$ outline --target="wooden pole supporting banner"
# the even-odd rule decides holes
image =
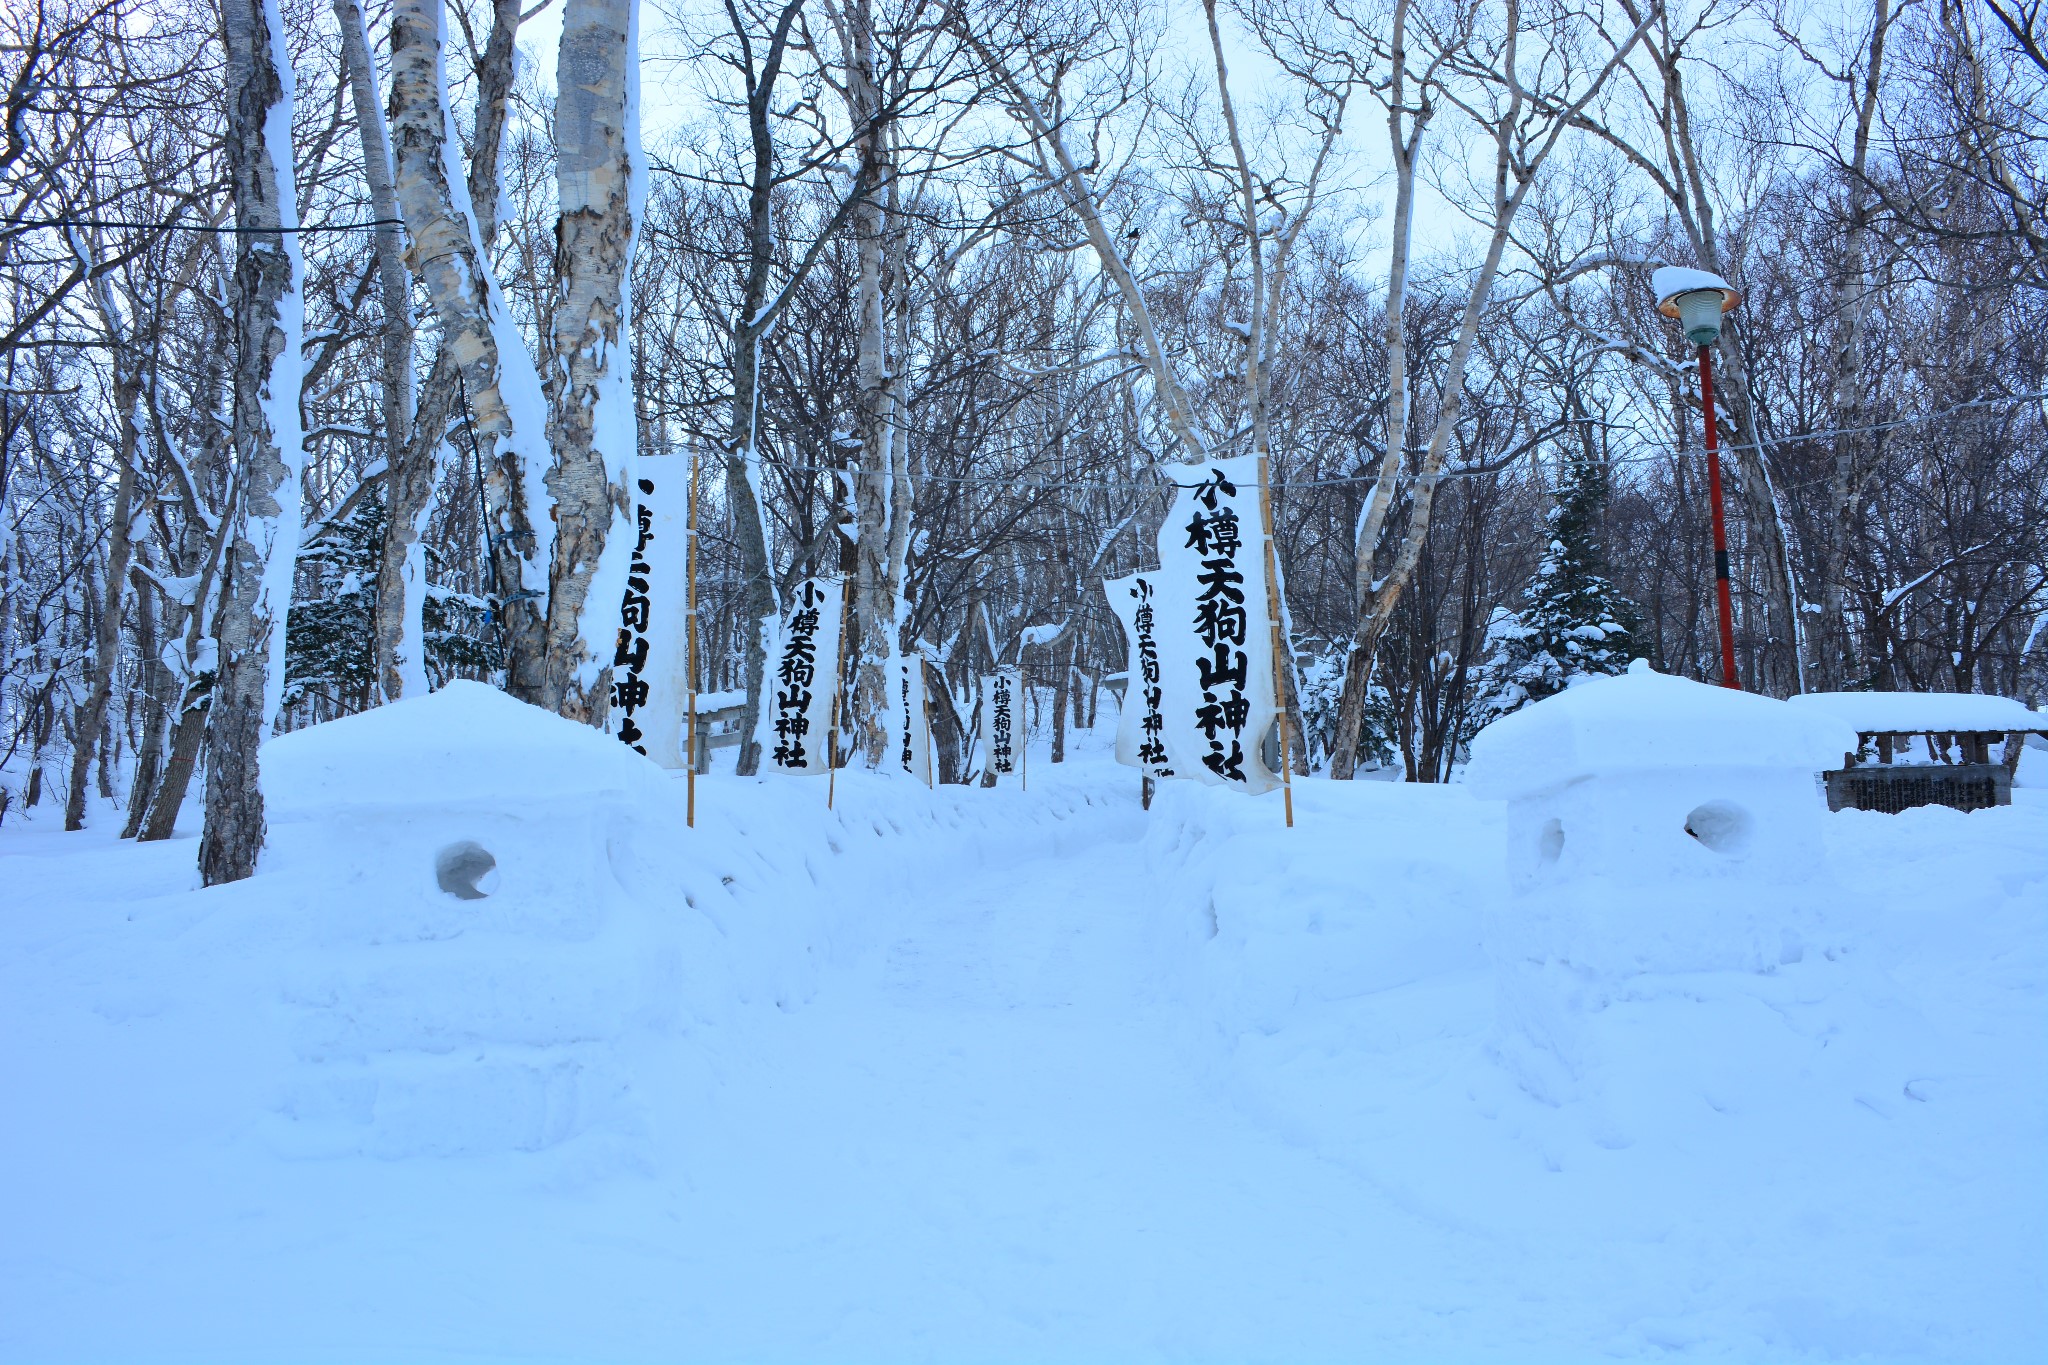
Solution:
[[[919,671],[920,690],[927,730],[927,772],[928,788],[935,790],[936,784],[935,744],[933,735],[928,681],[923,672],[925,666],[921,656],[918,656],[915,666]]]
[[[697,447],[692,445],[689,458],[689,485],[686,503],[686,683],[688,700],[686,758],[686,826],[694,828],[696,805],[696,782],[699,750],[698,735],[697,567],[698,561],[697,510]]]
[[[1276,554],[1268,456],[1260,454],[1258,464],[1258,479],[1263,528],[1268,605],[1273,654],[1273,667],[1280,759],[1286,827],[1293,828],[1294,820],[1291,787],[1287,699],[1283,670],[1288,659],[1285,647]]]
[[[842,604],[842,613],[835,651],[835,663],[830,680],[833,691],[827,739],[828,747],[828,810],[833,809],[836,789],[837,751],[837,728],[842,709],[842,681],[845,640],[848,621],[852,615],[854,578],[849,574],[845,580]]]

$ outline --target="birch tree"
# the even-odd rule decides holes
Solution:
[[[629,473],[637,450],[637,414],[630,387],[631,258],[645,203],[645,168],[639,148],[638,0],[567,0],[558,66],[560,88],[555,113],[559,214],[557,237],[560,302],[555,312],[549,436],[554,458],[546,480],[557,520],[546,620],[546,659],[540,703],[564,715],[602,726],[608,713],[612,658],[631,550]]]
[[[141,359],[106,275],[94,279],[94,292],[112,359],[114,405],[119,427],[116,448],[116,483],[107,532],[107,560],[87,695],[76,711],[74,744],[65,817],[65,830],[74,831],[83,828],[94,739],[101,733],[118,668],[121,623],[132,554],[137,484],[139,369]],[[76,228],[72,230],[74,248],[82,257],[87,254]]]
[[[1617,107],[1581,109],[1575,116],[1576,124],[1621,154],[1634,171],[1646,178],[1665,202],[1697,266],[1739,283],[1741,272],[1726,243],[1704,113],[1696,105],[1696,87],[1713,73],[1703,54],[1730,20],[1714,6],[1704,6],[1689,18],[1673,6],[1646,0],[1618,0],[1621,15],[1636,34],[1640,65],[1630,64],[1615,87],[1623,96]],[[1734,490],[1758,547],[1757,562],[1767,600],[1764,659],[1767,691],[1800,691],[1807,654],[1792,557],[1779,496],[1765,458],[1766,446],[1755,403],[1744,321],[1738,313],[1724,326],[1716,346],[1717,394],[1737,438],[1726,447],[1735,464]]]
[[[1847,624],[1847,567],[1856,539],[1854,521],[1867,496],[1873,442],[1860,430],[1866,423],[1866,363],[1868,322],[1875,295],[1873,271],[1874,226],[1880,203],[1871,191],[1872,159],[1885,72],[1886,47],[1895,18],[1890,0],[1875,0],[1859,42],[1839,65],[1833,64],[1780,23],[1779,33],[1828,81],[1846,92],[1848,146],[1830,145],[1829,152],[1841,158],[1844,211],[1838,261],[1831,286],[1835,330],[1831,403],[1834,428],[1832,467],[1828,483],[1828,521],[1820,573],[1821,602],[1817,630],[1809,631],[1810,666],[1821,689],[1841,690],[1856,672],[1855,645]]]
[[[1640,23],[1587,70],[1573,40],[1586,35],[1569,13],[1526,24],[1521,0],[1498,7],[1456,5],[1440,18],[1430,18],[1411,0],[1394,0],[1384,91],[1389,147],[1396,174],[1396,241],[1389,276],[1386,335],[1390,389],[1387,439],[1379,474],[1359,523],[1354,562],[1357,623],[1353,633],[1332,754],[1332,777],[1351,778],[1375,654],[1427,543],[1434,503],[1460,421],[1467,368],[1517,217],[1547,160],[1639,41],[1649,22]],[[1438,409],[1426,443],[1409,469],[1409,405],[1404,310],[1413,215],[1413,183],[1423,134],[1432,114],[1433,99],[1454,108],[1491,147],[1491,175],[1485,202],[1466,211],[1488,233],[1482,258],[1473,273],[1440,387]],[[1407,472],[1407,526],[1384,574],[1377,571],[1378,546],[1403,472]],[[1406,103],[1410,39],[1421,38],[1424,77],[1416,106]],[[1364,38],[1364,26],[1347,16],[1344,27]]]
[[[396,0],[391,17],[396,192],[409,237],[408,264],[424,288],[439,325],[439,343],[466,399],[486,473],[487,547],[501,596],[498,610],[506,641],[508,688],[520,698],[542,705],[550,692],[546,680],[547,606],[554,533],[552,495],[546,484],[547,405],[538,370],[510,314],[484,250],[467,183],[454,173],[454,140],[445,74],[445,0]],[[442,407],[443,423],[415,422],[415,431],[438,447],[448,407]],[[441,385],[443,405],[452,398]]]
[[[283,688],[285,636],[300,523],[299,479],[304,457],[297,399],[303,310],[291,128],[293,77],[277,0],[224,0],[223,24],[228,60],[228,154],[238,235],[233,297],[236,345],[232,418],[238,495],[219,637],[219,677],[209,715],[210,757],[199,865],[207,886],[244,879],[253,873],[266,833],[258,749],[277,713]]]
[[[387,517],[379,565],[374,626],[377,676],[386,701],[426,691],[422,613],[426,576],[422,520],[431,495],[432,464],[412,458],[413,326],[410,292],[387,126],[364,16],[358,0],[335,0],[333,9],[339,27],[344,68],[356,119],[365,181],[375,222],[374,245],[381,308],[380,347]]]

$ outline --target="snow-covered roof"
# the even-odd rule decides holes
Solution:
[[[1694,268],[1665,266],[1652,273],[1652,292],[1661,303],[1681,294],[1700,290],[1713,289],[1729,291],[1730,287],[1724,279],[1710,272]]]
[[[1794,705],[1838,717],[1862,732],[2007,732],[2048,727],[2048,716],[2034,711],[2015,699],[1992,695],[1964,693],[1860,692],[1809,693],[1790,699]]]
[[[1637,659],[1623,676],[1591,679],[1509,715],[1483,729],[1473,740],[1467,780],[1476,795],[1513,800],[1582,778],[1622,772],[1709,767],[1777,768],[1811,772],[1838,767],[1859,742],[1853,727],[1823,711],[1790,707],[1783,701],[1659,674]]]
[[[283,735],[262,745],[260,764],[267,809],[290,816],[337,806],[558,797],[612,791],[637,792],[664,782],[661,770],[612,736],[520,701],[484,683],[455,679],[435,692]]]

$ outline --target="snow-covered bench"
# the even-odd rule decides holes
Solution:
[[[1839,692],[1808,694],[1791,698],[1791,703],[1838,717],[1858,730],[1859,750],[1845,756],[1844,766],[1825,775],[1830,807],[1894,812],[1919,805],[1942,804],[1965,810],[2010,804],[2010,791],[2024,742],[2029,735],[2048,736],[2048,718],[2011,698],[1971,693]],[[1991,760],[1992,744],[2002,746],[1998,762]]]

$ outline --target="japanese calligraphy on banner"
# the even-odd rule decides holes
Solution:
[[[1152,576],[1160,679],[1160,701],[1166,756],[1176,775],[1253,793],[1272,790],[1282,781],[1263,761],[1261,741],[1277,716],[1264,535],[1256,457],[1209,461],[1187,469],[1158,538],[1159,572]]]
[[[832,770],[828,734],[833,722],[833,699],[838,680],[840,634],[844,600],[840,579],[814,578],[801,581],[792,592],[789,607],[780,621],[767,658],[762,709],[756,734],[767,769],[789,774],[824,775]]]
[[[910,656],[895,655],[888,660],[886,674],[890,700],[886,729],[890,760],[903,771],[928,785],[932,785],[931,750],[923,659],[914,654]]]
[[[1175,776],[1165,745],[1165,719],[1162,711],[1163,689],[1157,637],[1155,574],[1137,574],[1103,582],[1110,606],[1124,628],[1129,644],[1126,684],[1116,738],[1116,757],[1119,763],[1141,768],[1147,776],[1157,778]]]
[[[977,739],[984,774],[993,775],[998,783],[1020,775],[1024,737],[1020,707],[1023,695],[1021,672],[1016,669],[1001,669],[982,678],[983,693]]]
[[[689,702],[686,580],[688,464],[686,456],[639,459],[635,479],[634,521],[636,537],[621,607],[621,622],[613,664],[608,727],[621,741],[666,768],[679,769],[686,765],[684,733]]]

